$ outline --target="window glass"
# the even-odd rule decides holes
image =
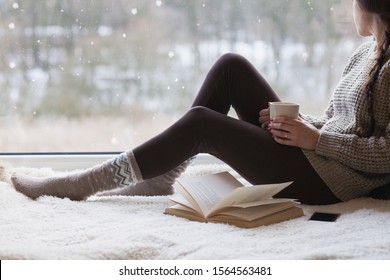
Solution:
[[[302,103],[302,112],[321,115],[352,51],[364,40],[356,35],[351,16],[350,1],[296,0],[118,0],[113,1],[101,0],[1,0],[0,5],[0,121],[0,152],[45,152],[118,151],[130,148],[146,140],[165,128],[188,109],[208,70],[219,56],[227,52],[235,52],[247,57],[264,76],[283,99]]]

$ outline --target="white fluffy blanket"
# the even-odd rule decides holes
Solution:
[[[209,259],[266,259],[270,260],[303,259],[390,259],[390,201],[379,201],[371,199],[361,199],[329,206],[303,206],[305,216],[297,219],[253,229],[243,229],[228,225],[199,223],[163,214],[165,207],[170,204],[169,197],[93,197],[83,203],[51,197],[43,197],[34,201],[15,191],[6,180],[15,169],[9,168],[3,171],[4,182],[0,182],[0,259],[140,259],[144,260],[157,259],[171,260],[176,259],[204,260]],[[183,176],[231,170],[226,165],[191,165]],[[343,213],[335,223],[309,221],[308,217],[315,210],[338,212]],[[50,169],[22,169],[17,170],[39,176],[55,173]]]

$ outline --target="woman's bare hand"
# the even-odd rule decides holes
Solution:
[[[317,128],[301,119],[295,119],[284,117],[277,117],[272,119],[268,125],[268,130],[273,136],[276,142],[283,145],[295,146],[304,149],[311,150],[315,150],[320,136],[320,132]]]
[[[270,118],[269,108],[265,109],[264,109],[259,112],[259,121],[262,125],[262,128],[266,128],[269,124]]]

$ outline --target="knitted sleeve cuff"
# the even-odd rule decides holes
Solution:
[[[326,122],[327,120],[326,116],[311,116],[300,113],[300,115],[299,113],[300,118],[316,127],[316,128],[320,129]]]
[[[346,136],[333,133],[330,133],[325,131],[323,132],[322,132],[318,141],[315,152],[320,155],[327,157],[336,158],[340,151],[340,147],[341,147],[344,140],[342,139]]]

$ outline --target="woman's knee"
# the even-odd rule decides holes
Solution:
[[[206,107],[202,106],[194,106],[186,113],[185,117],[192,120],[193,121],[201,122],[206,121],[209,117],[210,113],[212,110]]]
[[[202,131],[211,125],[213,125],[215,118],[218,113],[211,109],[203,106],[194,106],[183,116],[182,121],[188,125],[193,131]]]
[[[226,53],[219,58],[218,62],[219,64],[223,64],[229,66],[231,66],[235,68],[245,66],[251,65],[251,64],[246,58],[241,55],[234,53]]]

